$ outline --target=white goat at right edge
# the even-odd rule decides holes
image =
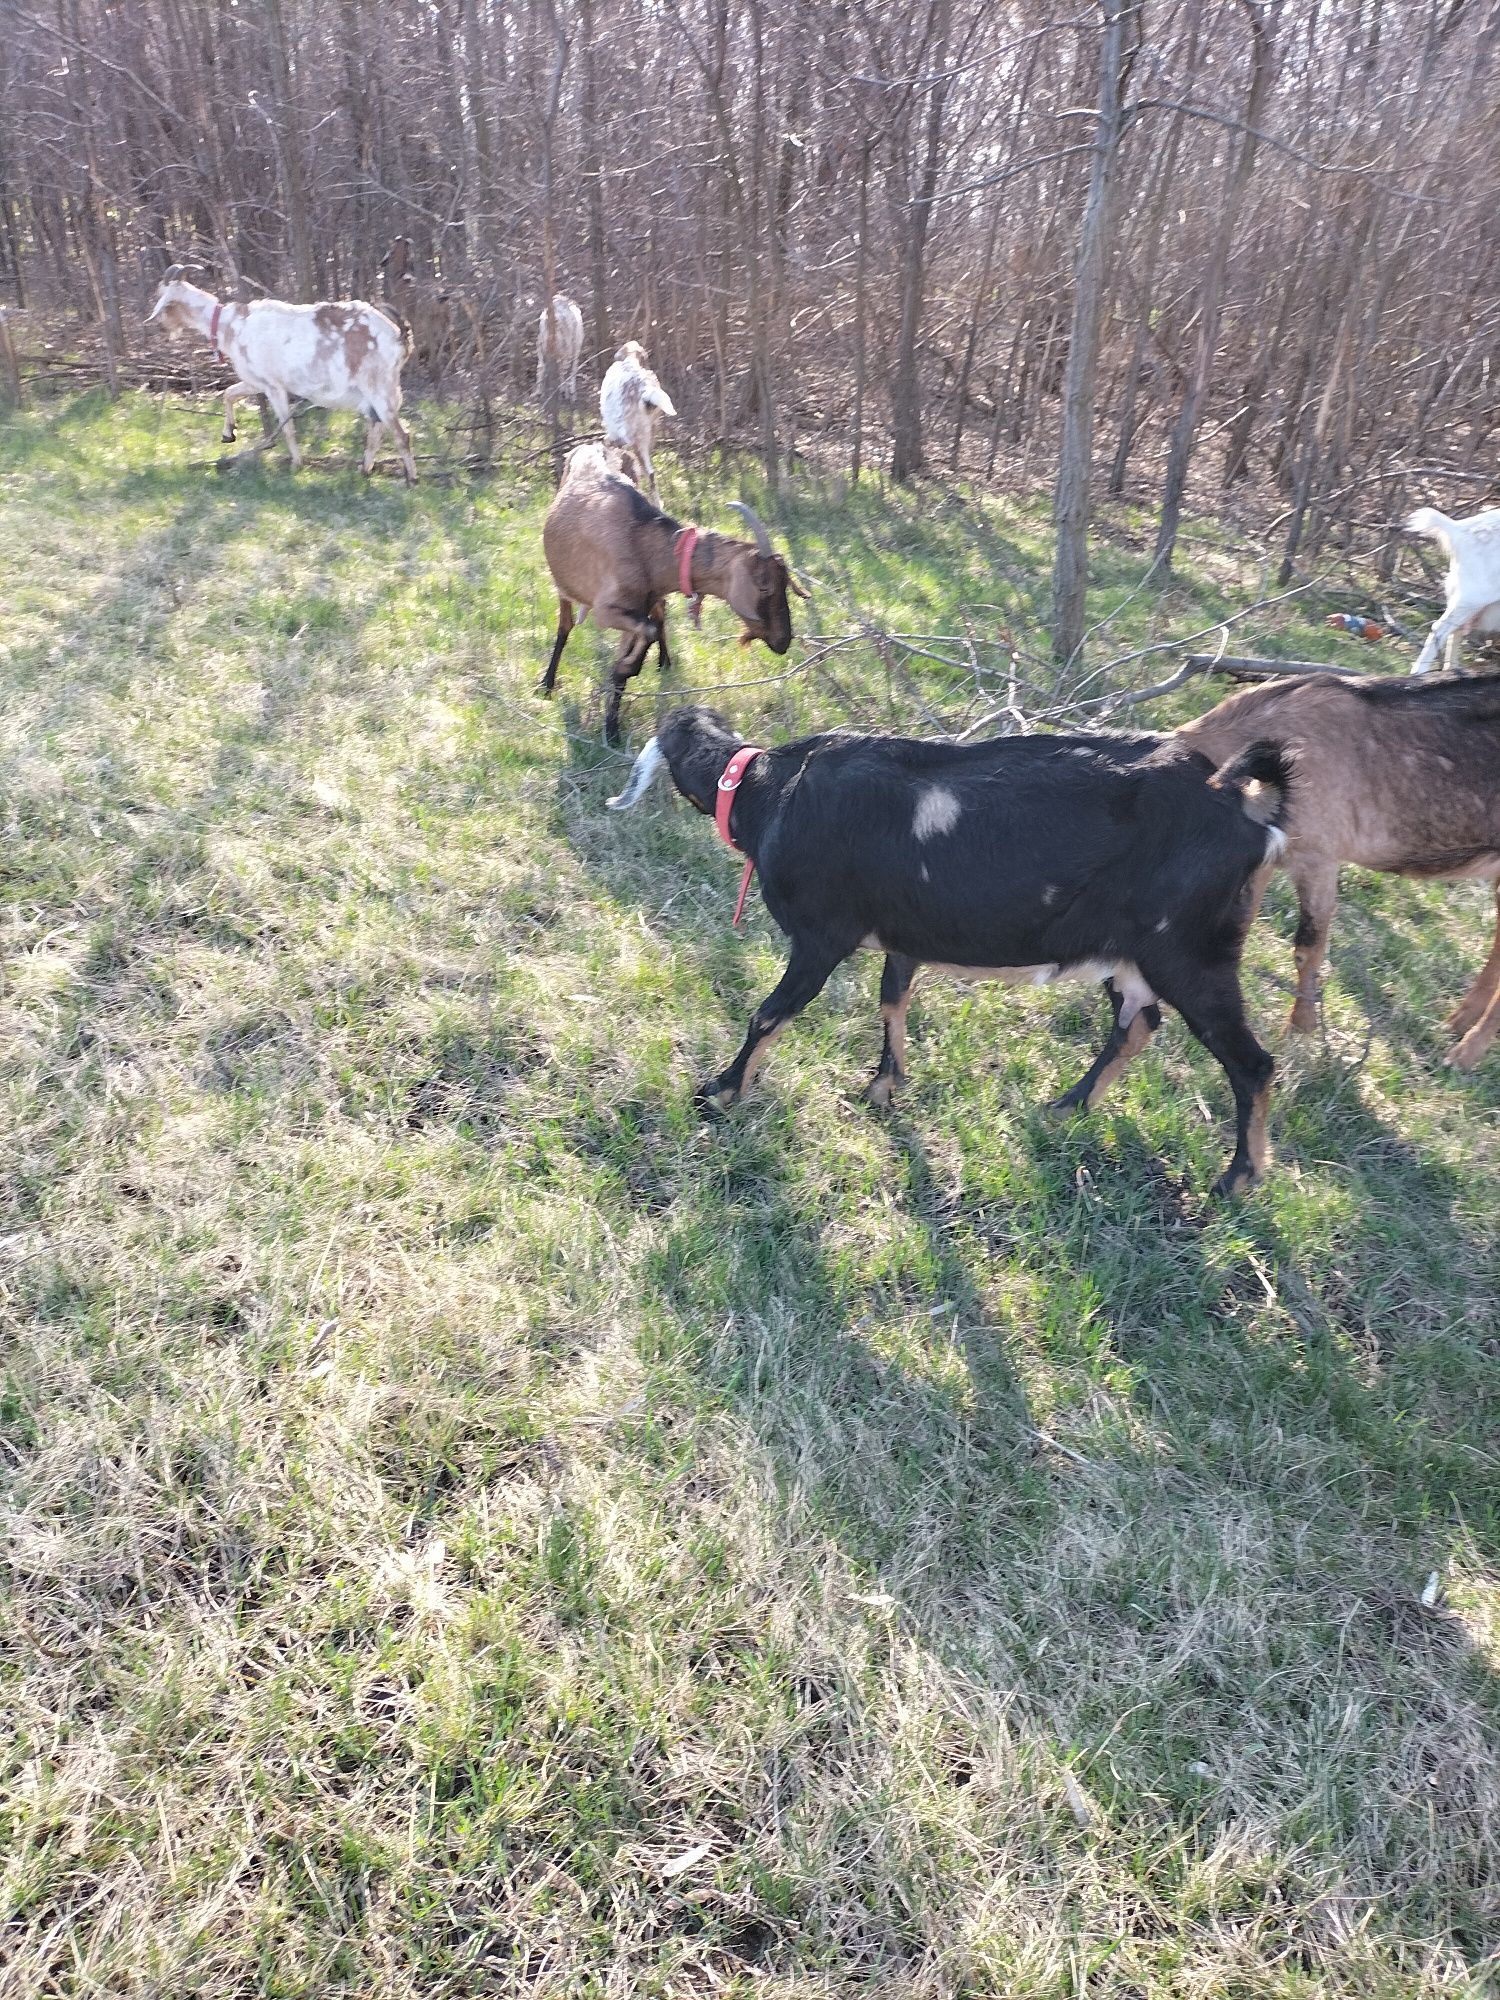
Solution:
[[[1428,672],[1446,647],[1445,665],[1457,667],[1460,642],[1468,634],[1500,632],[1500,509],[1489,509],[1463,520],[1455,520],[1432,508],[1421,508],[1405,522],[1406,531],[1436,540],[1448,555],[1449,567],[1445,581],[1446,609],[1433,626],[1411,672],[1415,674]]]
[[[660,501],[651,453],[654,429],[659,416],[676,417],[675,407],[648,363],[646,352],[639,342],[629,341],[619,347],[601,385],[600,408],[607,442],[631,450],[644,474],[653,501]]]

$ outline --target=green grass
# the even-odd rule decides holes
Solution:
[[[1488,940],[1484,890],[1352,879],[1340,915],[1321,1037],[1286,1043],[1289,907],[1279,889],[1251,945],[1248,991],[1281,1061],[1273,1178],[1238,1206],[1205,1200],[1230,1136],[1223,1076],[1173,1023],[1094,1119],[1056,1128],[1035,1109],[1093,1055],[1094,998],[924,987],[913,1010],[912,1090],[889,1118],[855,1101],[878,1047],[872,963],[848,967],[780,1044],[742,1110],[706,1128],[690,1100],[780,969],[765,913],[729,931],[737,869],[699,818],[662,796],[621,820],[601,810],[626,766],[597,743],[599,637],[584,628],[550,707],[532,694],[551,634],[536,479],[363,484],[339,423],[295,481],[280,461],[225,481],[187,466],[215,451],[212,403],[83,400],[33,410],[0,429],[0,956],[0,1427],[6,1575],[0,1602],[0,1992],[5,1995],[1138,1996],[1479,1995],[1500,1966],[1496,1387],[1500,1297],[1500,1061],[1465,1079],[1443,1067],[1443,1020]],[[1045,506],[947,492],[846,494],[809,476],[771,510],[820,592],[805,629],[994,630],[1036,651],[1048,556]],[[958,699],[951,669],[908,663],[908,689],[863,641],[789,680],[711,605],[698,638],[679,620],[679,686],[746,682],[722,702],[753,737]],[[1098,607],[1117,651],[1218,618],[1261,593],[1257,552],[1196,528],[1171,593],[1138,594],[1146,523],[1121,511],[1100,522]],[[1255,649],[1372,661],[1318,624],[1334,594],[1250,622]],[[668,503],[719,520],[738,475],[668,472]],[[654,665],[625,706],[638,744],[659,699]]]

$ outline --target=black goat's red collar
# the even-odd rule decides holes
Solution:
[[[730,830],[730,820],[736,792],[750,763],[762,753],[759,747],[746,745],[734,753],[717,782],[715,810],[716,826],[725,844],[738,854],[741,850],[733,839]],[[750,881],[754,870],[754,859],[746,856],[733,922],[735,928],[740,924]]]

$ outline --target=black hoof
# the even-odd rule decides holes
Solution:
[[[737,1102],[738,1093],[727,1088],[718,1076],[699,1084],[694,1094],[695,1105],[701,1114],[711,1120],[718,1120]]]
[[[1232,1198],[1249,1191],[1257,1184],[1259,1177],[1253,1168],[1246,1163],[1233,1161],[1213,1185],[1211,1191],[1212,1198],[1219,1200]]]

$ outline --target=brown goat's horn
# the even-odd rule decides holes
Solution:
[[[764,525],[748,504],[740,501],[729,502],[730,507],[742,514],[755,540],[759,553],[768,558],[774,554],[769,534]]]

